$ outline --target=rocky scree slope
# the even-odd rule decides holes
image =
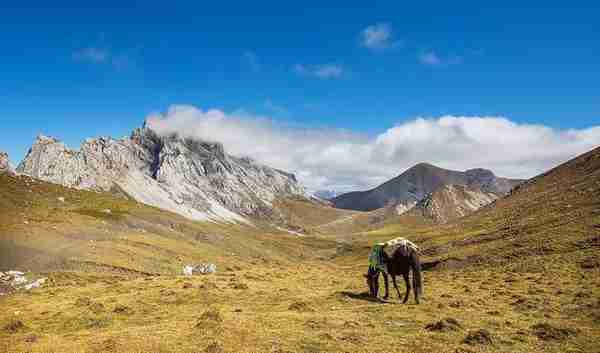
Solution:
[[[475,187],[460,185],[449,184],[441,187],[417,203],[408,213],[420,215],[437,223],[445,223],[451,220],[465,216],[472,213],[482,207],[491,203],[500,197],[501,193],[487,192]]]
[[[175,135],[161,136],[145,126],[135,130],[130,137],[119,140],[108,138],[87,139],[78,151],[71,150],[55,138],[39,136],[17,169],[21,173],[46,181],[80,189],[121,192],[140,202],[180,214],[190,219],[223,222],[248,222],[247,217],[260,219],[278,217],[271,203],[278,197],[305,196],[305,191],[293,175],[259,164],[247,158],[239,158],[226,154],[221,144],[184,138]]]
[[[384,207],[396,206],[398,214],[406,212],[427,196],[444,185],[464,185],[474,189],[479,189],[485,193],[492,193],[505,194],[522,181],[520,180],[497,177],[490,171],[485,169],[471,169],[463,172],[444,169],[425,163],[419,163],[398,176],[371,190],[347,193],[336,197],[331,200],[335,207],[363,211],[370,211]]]

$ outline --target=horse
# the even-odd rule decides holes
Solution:
[[[388,274],[391,276],[393,284],[400,299],[401,295],[396,282],[396,275],[402,275],[405,281],[407,290],[402,303],[407,303],[411,289],[411,285],[409,279],[409,275],[412,269],[412,277],[413,281],[415,302],[419,305],[419,298],[422,294],[423,288],[422,283],[421,266],[417,248],[409,246],[401,246],[393,251],[391,258],[384,250],[382,253],[384,263],[387,271],[374,270],[370,268],[366,275],[367,283],[371,296],[377,299],[379,290],[379,273],[382,272],[385,284],[385,293],[384,300],[388,299],[389,293]]]

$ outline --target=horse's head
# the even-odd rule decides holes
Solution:
[[[377,297],[378,293],[378,274],[373,275],[369,272],[366,273],[368,274],[362,275],[365,277],[366,281],[367,287],[371,296],[376,297]]]

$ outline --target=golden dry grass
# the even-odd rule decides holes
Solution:
[[[0,317],[0,351],[17,352],[201,352],[214,342],[226,352],[376,352],[405,351],[416,352],[497,351],[592,352],[598,349],[600,330],[600,286],[592,281],[600,275],[597,269],[580,274],[575,265],[555,272],[521,272],[513,274],[504,270],[440,271],[425,274],[425,299],[420,305],[400,303],[394,293],[390,303],[373,302],[364,297],[365,286],[360,275],[364,269],[362,265],[347,266],[320,262],[306,262],[299,266],[276,266],[264,264],[193,278],[166,276],[131,279],[75,273],[53,276],[53,286],[2,299],[3,313]],[[533,327],[542,322],[560,329],[576,329],[576,334],[565,339],[539,339]],[[488,329],[492,339],[492,345],[471,345],[462,343],[469,331]],[[456,319],[463,329],[448,332],[430,331],[424,327],[446,318]],[[14,320],[20,320],[25,327],[12,334],[4,327]]]

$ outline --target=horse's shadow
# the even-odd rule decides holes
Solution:
[[[338,295],[348,298],[357,300],[361,300],[370,302],[383,304],[388,303],[380,298],[376,298],[372,296],[371,295],[367,290],[367,292],[355,293],[346,291],[345,291],[338,292]]]

